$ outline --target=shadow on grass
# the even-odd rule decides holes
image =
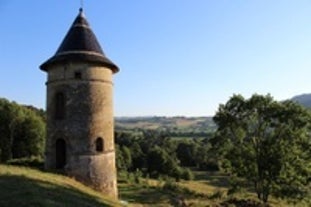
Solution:
[[[48,182],[31,179],[21,176],[14,176],[6,175],[4,176],[0,176],[0,207],[7,207],[15,206],[24,207],[32,206],[41,207],[59,207],[63,206],[70,207],[98,207],[102,207],[109,206],[96,198],[70,187],[61,186]]]
[[[221,187],[225,188],[229,187],[230,183],[229,182],[229,178],[227,175],[217,172],[210,172],[203,171],[199,172],[196,172],[195,177],[195,181],[198,181],[205,184],[216,187]]]
[[[230,188],[230,176],[229,176],[224,173],[216,172],[200,171],[196,171],[195,174],[195,181],[211,186],[219,188]],[[253,186],[252,187],[252,183],[245,181],[245,182],[241,184],[241,187],[247,191],[253,193],[255,193],[255,190]]]
[[[166,202],[170,199],[170,195],[161,190],[160,190],[155,187],[144,188],[140,186],[130,185],[120,185],[119,187],[118,185],[119,191],[119,196],[121,200],[124,200],[131,203],[150,204],[161,203]]]

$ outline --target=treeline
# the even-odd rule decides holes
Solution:
[[[218,166],[215,157],[210,153],[211,146],[208,138],[186,139],[176,138],[172,138],[163,132],[155,130],[143,130],[134,132],[126,131],[117,131],[115,134],[117,157],[117,167],[119,171],[134,172],[138,170],[144,174],[153,178],[157,178],[164,175],[174,177],[178,181],[181,179],[189,180],[193,178],[192,172],[188,167],[195,167],[202,170],[218,170]]]
[[[166,136],[170,137],[187,138],[205,138],[209,137],[209,138],[213,136],[214,132],[214,130],[207,131],[193,130],[186,130],[188,131],[177,129],[166,129],[168,130],[163,130],[161,131],[165,131]]]
[[[5,162],[11,159],[21,158],[34,156],[43,158],[44,151],[45,137],[46,132],[45,125],[44,114],[43,110],[38,110],[33,107],[27,106],[22,106],[14,102],[11,102],[5,99],[0,98],[0,162]]]

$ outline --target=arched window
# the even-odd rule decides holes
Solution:
[[[102,138],[100,137],[98,137],[95,142],[96,151],[98,152],[102,152],[104,148],[104,143]]]
[[[60,120],[65,118],[65,95],[61,92],[57,92],[59,93],[56,93],[54,101],[54,115],[55,119]]]

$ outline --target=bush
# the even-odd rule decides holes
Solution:
[[[189,168],[185,168],[187,169],[184,169],[182,176],[183,179],[188,180],[193,180],[194,178],[194,176],[192,172]]]
[[[172,173],[168,175],[174,177],[176,181],[177,182],[181,181],[180,180],[183,176],[183,169],[181,167],[177,166],[176,166],[172,169]]]
[[[177,185],[179,184],[177,184],[170,179],[167,179],[164,184],[163,187],[164,190],[172,191],[178,193],[176,192],[181,192],[181,190],[179,186]]]
[[[196,192],[196,191],[191,190],[185,187],[183,187],[179,185],[171,179],[167,179],[169,180],[166,180],[162,188],[162,189],[170,192],[175,195],[193,196],[194,197],[202,197],[205,196],[201,194]]]
[[[142,172],[138,169],[137,168],[134,174],[134,180],[136,184],[141,184]]]
[[[208,197],[211,199],[220,199],[218,200],[225,198],[225,192],[221,190],[217,190],[217,191],[213,193],[213,194]]]
[[[246,181],[242,179],[235,176],[232,176],[230,179],[230,186],[228,190],[227,195],[232,195],[238,193],[243,193],[244,189],[243,188],[245,182]]]
[[[23,166],[35,168],[39,169],[43,169],[44,165],[44,161],[41,157],[37,157],[33,156],[31,157],[22,158],[16,159],[12,159],[7,161],[6,163],[10,165]]]

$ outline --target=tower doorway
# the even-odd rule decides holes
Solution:
[[[57,139],[56,144],[56,168],[59,169],[63,169],[66,164],[66,144],[65,140],[60,138],[61,139]]]

